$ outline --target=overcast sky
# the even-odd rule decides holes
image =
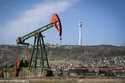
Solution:
[[[83,21],[83,34],[82,32],[83,45],[93,45],[104,44],[121,45],[125,45],[125,0],[0,0],[0,44],[16,44],[16,38],[34,30],[47,24],[49,24],[51,15],[54,13],[58,13],[59,17],[60,16],[63,28],[63,31],[62,44],[78,44],[78,35],[79,21]],[[45,36],[45,41],[50,43],[59,44],[59,38],[58,33],[55,28],[53,28],[43,33]]]

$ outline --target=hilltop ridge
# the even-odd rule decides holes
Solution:
[[[47,49],[49,60],[69,60],[80,61],[83,66],[125,66],[125,46],[120,46],[104,45],[87,46],[70,45],[66,45],[58,46],[54,45],[52,46],[48,46],[46,47]],[[15,63],[16,56],[19,54],[20,55],[24,51],[24,47],[19,47],[12,45],[0,45],[0,66],[7,64],[5,63],[14,65]],[[17,50],[18,48],[18,52],[17,54]]]

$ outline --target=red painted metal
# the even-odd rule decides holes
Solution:
[[[18,55],[16,58],[16,76],[18,76],[20,71],[20,61]]]
[[[97,72],[101,71],[102,72],[108,72],[106,73],[111,72],[125,72],[125,67],[76,67],[74,68],[69,68],[72,69],[77,69],[84,70],[88,70],[88,72],[93,72],[91,71]]]
[[[52,22],[53,26],[55,26],[55,27],[59,33],[60,37],[62,36],[62,27],[60,19],[58,15],[57,14],[53,14],[51,18],[51,24]]]

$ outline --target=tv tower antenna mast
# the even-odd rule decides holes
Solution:
[[[81,45],[82,47],[82,29],[83,25],[82,21],[80,21],[79,26],[79,34],[78,45]]]

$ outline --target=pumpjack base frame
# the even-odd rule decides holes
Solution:
[[[32,69],[38,70],[39,68],[39,72],[40,70],[42,74],[43,73],[48,70],[50,69],[48,60],[47,53],[44,41],[44,35],[43,37],[42,33],[39,32],[35,37],[34,39],[34,43],[32,53],[29,64],[29,69],[33,70]]]

